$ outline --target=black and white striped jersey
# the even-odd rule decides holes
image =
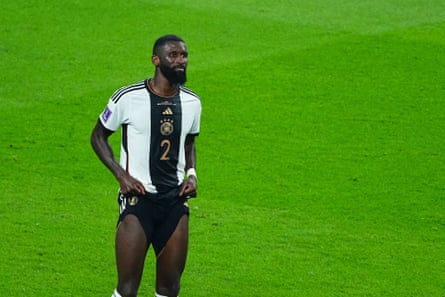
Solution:
[[[186,87],[181,86],[176,96],[167,98],[161,97],[155,94],[147,87],[148,79],[119,89],[111,97],[105,109],[100,116],[100,120],[106,129],[115,131],[122,127],[122,135],[120,155],[120,165],[134,177],[143,183],[148,193],[162,193],[183,183],[185,162],[185,152],[184,145],[186,136],[190,134],[198,135],[200,130],[201,104],[199,97]]]

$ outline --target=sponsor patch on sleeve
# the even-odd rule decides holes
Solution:
[[[107,122],[112,113],[110,109],[107,106],[106,108],[102,114],[102,118],[105,123]]]

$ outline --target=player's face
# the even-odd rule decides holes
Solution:
[[[167,42],[164,46],[159,56],[160,61],[159,68],[161,72],[167,79],[170,83],[175,84],[184,84],[186,81],[186,69],[188,61],[188,53],[185,44],[182,42]]]

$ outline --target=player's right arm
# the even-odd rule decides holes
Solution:
[[[142,183],[135,179],[127,172],[122,168],[115,158],[110,144],[109,143],[108,139],[113,133],[113,131],[106,129],[99,119],[93,130],[90,141],[94,151],[102,162],[112,173],[118,181],[120,185],[120,192],[126,196],[137,194],[145,194],[145,189]]]

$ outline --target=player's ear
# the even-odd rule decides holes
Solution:
[[[157,68],[160,64],[160,60],[158,56],[154,55],[152,56],[152,60],[153,66],[154,64]]]

